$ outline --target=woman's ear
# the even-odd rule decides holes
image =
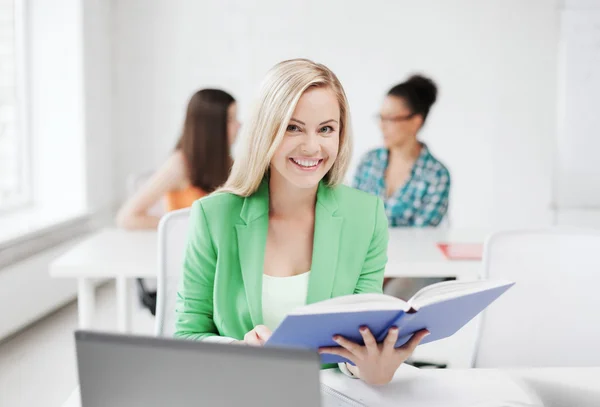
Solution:
[[[422,115],[418,114],[414,116],[413,116],[411,120],[414,124],[414,128],[415,132],[419,130],[423,125],[424,121]]]

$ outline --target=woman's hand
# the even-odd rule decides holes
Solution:
[[[422,330],[414,334],[408,342],[399,348],[394,347],[398,338],[399,330],[395,327],[390,329],[383,343],[378,344],[370,331],[367,327],[361,327],[360,332],[363,338],[365,345],[360,345],[340,336],[335,336],[333,339],[342,347],[328,347],[319,349],[319,353],[324,353],[337,355],[345,358],[354,363],[355,367],[348,365],[351,372],[359,377],[368,384],[375,385],[383,385],[389,383],[392,379],[394,374],[401,364],[411,356],[417,346],[424,337],[430,333],[426,330]]]
[[[254,329],[245,334],[244,339],[242,342],[247,345],[256,346],[262,346],[265,344],[272,334],[271,330],[263,325],[257,325]]]

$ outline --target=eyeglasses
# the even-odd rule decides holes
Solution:
[[[416,114],[417,113],[412,113],[406,116],[383,116],[380,114],[375,115],[375,119],[380,122],[385,122],[396,123],[409,120],[413,118]]]

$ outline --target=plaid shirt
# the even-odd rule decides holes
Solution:
[[[375,149],[367,153],[363,158],[356,173],[353,184],[355,188],[374,194],[382,198],[390,226],[416,226],[421,227],[436,226],[441,222],[447,211],[448,207],[450,184],[450,174],[444,165],[433,157],[424,143],[421,152],[411,171],[411,175],[407,182],[387,198],[384,175],[388,164],[388,150],[384,148]]]

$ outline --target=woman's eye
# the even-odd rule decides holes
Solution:
[[[287,131],[290,132],[295,132],[300,131],[299,127],[296,125],[291,125],[291,124],[287,126]]]
[[[334,131],[333,127],[329,126],[325,126],[320,129],[321,134],[322,133],[330,133]]]

